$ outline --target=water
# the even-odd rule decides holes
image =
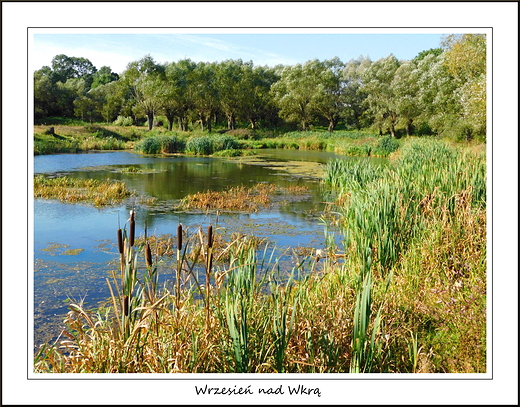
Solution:
[[[124,225],[132,208],[136,209],[136,235],[143,235],[145,226],[149,235],[175,234],[178,223],[193,231],[213,224],[217,232],[226,235],[237,232],[264,238],[281,252],[289,247],[322,248],[324,244],[323,224],[318,220],[326,199],[319,177],[324,172],[326,161],[340,157],[332,153],[285,150],[262,150],[258,155],[251,158],[232,159],[176,156],[168,157],[147,157],[124,151],[87,154],[44,155],[34,157],[34,172],[52,176],[65,174],[76,178],[113,179],[125,181],[129,188],[158,199],[153,206],[144,206],[131,199],[123,204],[106,208],[98,208],[85,204],[66,204],[50,200],[34,200],[34,285],[35,347],[53,338],[60,332],[69,300],[81,301],[93,306],[102,302],[110,295],[106,282],[111,270],[117,270],[116,230]],[[308,194],[301,198],[287,196],[273,207],[254,213],[222,213],[180,212],[175,210],[176,203],[187,195],[206,190],[223,190],[231,186],[243,185],[250,187],[260,182],[274,183],[283,188],[292,185],[307,186]],[[124,173],[120,169],[131,165],[139,168],[144,173]]]

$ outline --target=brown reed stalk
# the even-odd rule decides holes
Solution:
[[[209,323],[210,301],[210,284],[211,274],[212,262],[213,258],[212,251],[213,242],[212,227],[211,225],[208,226],[207,241],[207,253],[206,276],[206,313],[207,327],[209,327]]]
[[[180,309],[180,283],[182,267],[181,259],[182,241],[182,224],[179,224],[177,228],[177,263],[176,286],[176,302],[177,309]]]

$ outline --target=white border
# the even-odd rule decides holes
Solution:
[[[92,404],[243,404],[279,403],[316,404],[506,404],[517,402],[517,308],[517,193],[517,175],[518,109],[518,22],[517,3],[346,3],[174,3],[14,3],[2,3],[3,104],[2,137],[3,238],[2,275],[2,369],[2,404],[73,404],[87,401]],[[494,239],[493,244],[494,266],[493,288],[500,290],[494,301],[494,323],[495,335],[493,380],[451,380],[451,375],[442,376],[448,380],[396,380],[404,377],[400,375],[383,380],[315,381],[323,393],[320,399],[309,397],[305,399],[269,396],[194,397],[193,381],[155,380],[98,380],[86,382],[82,380],[27,380],[27,367],[23,356],[25,324],[25,317],[18,311],[23,305],[26,269],[19,256],[32,224],[28,218],[28,230],[20,226],[19,220],[27,217],[27,209],[22,203],[27,195],[25,178],[12,177],[13,168],[18,174],[25,171],[23,160],[17,159],[27,131],[22,128],[27,108],[25,81],[26,28],[46,25],[107,26],[142,26],[148,23],[158,26],[185,25],[186,21],[174,15],[189,16],[193,26],[215,26],[231,15],[230,23],[247,21],[249,26],[298,27],[360,25],[371,26],[408,26],[411,21],[433,27],[493,27],[494,47],[494,155],[501,157],[494,164]],[[269,382],[241,381],[223,383],[227,386],[250,384],[254,387],[267,386]],[[374,33],[419,32],[419,29],[370,29]],[[270,385],[288,384],[274,379]],[[273,28],[261,32],[277,33],[279,29]],[[294,380],[309,387],[312,382]],[[496,232],[506,222],[509,228]],[[32,253],[27,253],[28,261],[32,261]],[[218,384],[203,380],[199,383]],[[63,378],[53,374],[52,379]],[[147,9],[151,19],[146,18]],[[507,221],[501,218],[507,214]]]

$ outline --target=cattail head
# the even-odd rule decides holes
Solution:
[[[125,316],[128,316],[129,312],[129,299],[127,295],[124,295],[123,298],[123,311]]]
[[[149,242],[147,242],[145,248],[145,258],[147,267],[151,267],[152,265],[152,255],[150,246]]]
[[[208,232],[207,243],[209,248],[211,248],[213,243],[212,234],[212,225],[208,226]]]
[[[120,229],[119,228],[117,232],[118,246],[118,252],[122,254],[124,250],[123,249],[123,245],[122,230]]]
[[[135,233],[135,212],[136,211],[132,210],[130,212],[130,224],[129,239],[129,243],[131,247],[134,245]]]
[[[182,248],[182,224],[179,224],[177,228],[177,245],[179,252]]]

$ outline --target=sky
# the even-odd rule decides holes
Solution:
[[[109,33],[105,34],[95,33],[34,33],[33,38],[33,46],[29,50],[30,68],[34,71],[46,65],[50,67],[53,56],[64,54],[70,57],[81,57],[89,59],[97,69],[108,65],[115,73],[122,73],[128,64],[150,54],[157,63],[172,62],[188,58],[196,62],[217,62],[229,59],[248,61],[253,61],[254,65],[293,65],[315,59],[323,60],[338,57],[344,62],[363,56],[367,56],[374,61],[392,54],[401,60],[412,59],[423,50],[440,47],[444,33],[386,34],[303,33],[174,33],[134,33]]]

